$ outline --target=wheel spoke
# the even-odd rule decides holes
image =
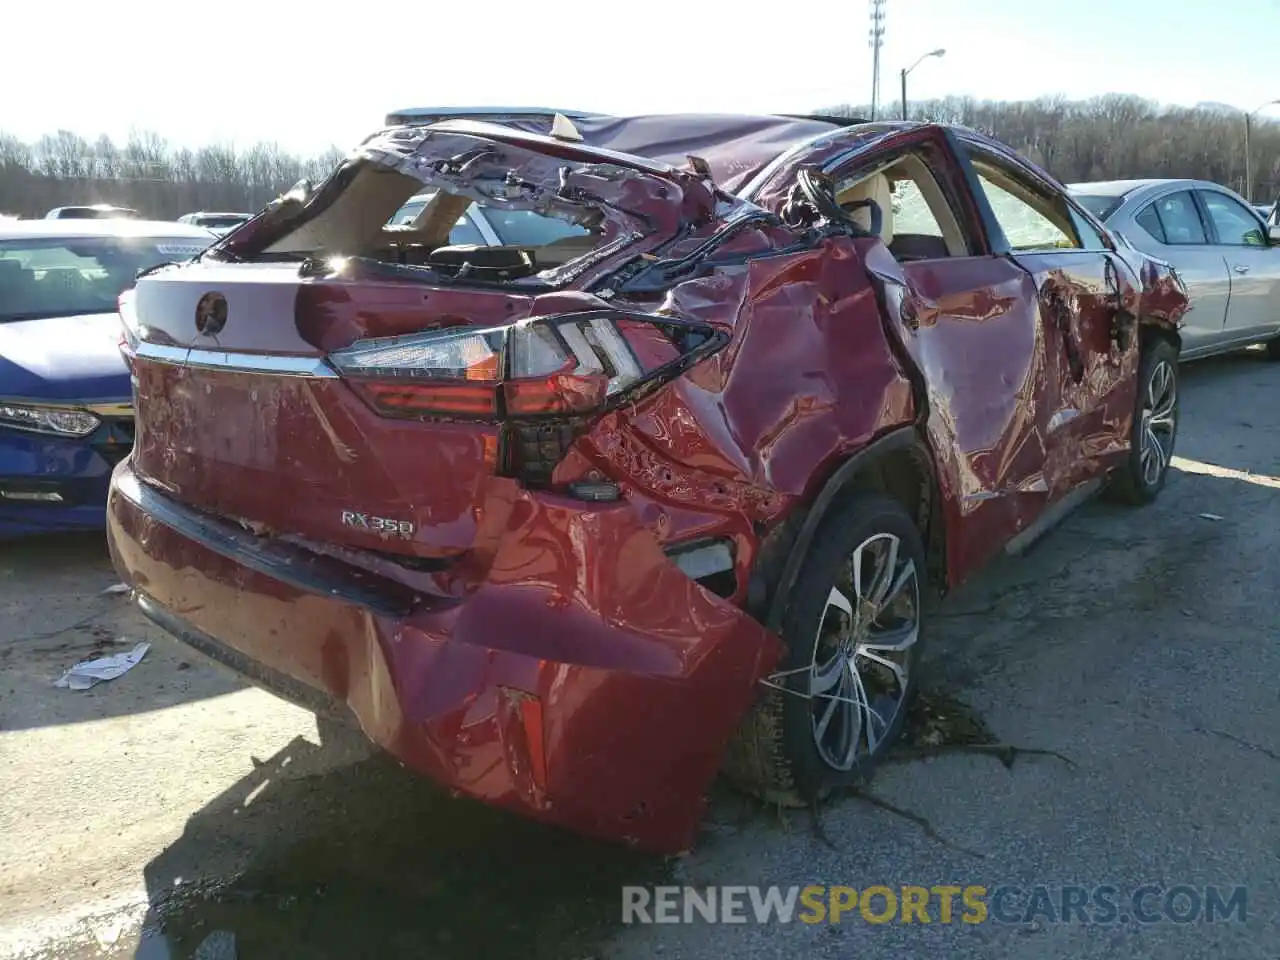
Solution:
[[[1148,408],[1154,411],[1160,408],[1167,399],[1172,381],[1172,371],[1168,364],[1162,362],[1158,364],[1152,372],[1148,388]]]
[[[880,611],[888,607],[900,596],[908,583],[913,582],[916,576],[916,571],[913,559],[907,559],[880,605]]]
[[[1148,423],[1151,429],[1160,432],[1171,433],[1175,423],[1175,413],[1171,407],[1163,412],[1154,414],[1149,418]]]
[[[820,718],[814,730],[815,741],[819,743],[823,740],[834,716],[841,707],[846,706],[840,698],[834,696],[827,699]],[[842,682],[842,677],[837,676],[836,683]],[[841,660],[841,670],[845,669],[844,664]]]
[[[1162,443],[1153,430],[1148,428],[1149,439],[1152,449],[1157,474],[1163,472],[1166,466],[1166,454]]]
[[[886,554],[882,559],[876,571],[874,580],[869,593],[868,599],[877,611],[885,604],[889,595],[895,584],[895,573],[897,562],[899,540],[895,537],[887,537],[887,543]]]
[[[850,601],[837,586],[832,586],[828,597],[826,609],[823,615],[825,620],[826,612],[832,608],[839,610],[845,614],[852,620],[854,615],[852,603]]]
[[[842,699],[836,701],[838,705],[837,714],[839,725],[835,756],[839,758],[835,764],[839,769],[846,770],[853,766],[856,756],[862,721],[861,711],[856,703],[857,699],[853,678],[857,673],[850,668],[844,672],[839,688]]]
[[[827,664],[821,667],[814,665],[811,677],[810,688],[811,695],[823,694],[837,686],[845,669],[846,658],[843,653],[837,652]]]
[[[1159,455],[1153,448],[1143,472],[1143,480],[1147,485],[1152,486],[1159,482],[1161,471]]]
[[[887,731],[887,724],[871,706],[867,692],[861,676],[854,663],[850,660],[850,673],[854,695],[868,752],[873,754],[881,740],[881,733],[875,729],[878,722],[882,731]]]
[[[865,550],[872,541],[867,541],[857,547],[854,552],[851,559],[852,567],[852,579],[853,587],[859,600],[863,600],[863,562]]]
[[[918,625],[914,620],[904,625],[882,630],[869,634],[866,640],[858,644],[858,650],[873,650],[889,652],[900,652],[909,648],[915,643],[918,637]]]

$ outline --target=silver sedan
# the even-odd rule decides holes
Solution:
[[[1280,359],[1280,245],[1280,226],[1265,221],[1255,208],[1227,188],[1207,181],[1150,179],[1070,184],[1069,189],[1076,199],[1133,247],[1172,264],[1186,283],[1192,303],[1183,332],[1182,359],[1193,359],[1266,341],[1269,357]]]

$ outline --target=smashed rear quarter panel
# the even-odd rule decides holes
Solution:
[[[915,415],[912,387],[891,348],[875,293],[850,238],[834,237],[812,250],[758,257],[676,285],[668,292],[658,312],[728,328],[731,339],[722,350],[650,398],[609,414],[578,440],[555,476],[562,483],[597,470],[620,482],[662,542],[715,535],[735,538],[738,602],[743,602],[749,577],[765,533],[814,495],[847,457],[886,432],[912,422]],[[774,663],[761,663],[763,675]]]

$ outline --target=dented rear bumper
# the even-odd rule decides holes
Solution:
[[[108,504],[108,530],[115,566],[137,592],[142,610],[175,635],[276,692],[316,708],[331,700],[349,708],[369,737],[410,767],[469,796],[578,831],[664,853],[691,845],[708,786],[720,764],[726,742],[779,653],[779,640],[738,608],[699,587],[672,563],[626,503],[586,504],[497,482],[493,515],[504,518],[485,559],[486,575],[459,597],[428,596],[374,577],[355,575],[341,564],[193,511],[138,481],[126,460],[115,472]]]

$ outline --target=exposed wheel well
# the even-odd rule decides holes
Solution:
[[[1163,340],[1170,343],[1180,357],[1182,345],[1182,338],[1178,332],[1162,325],[1151,323],[1142,323],[1140,327],[1140,348],[1145,351],[1154,340]]]
[[[925,544],[929,563],[928,580],[936,587],[944,587],[946,582],[945,545],[945,532],[941,514],[941,506],[932,462],[923,444],[887,452],[856,471],[841,490],[839,500],[861,490],[876,490],[898,500],[913,518]]]
[[[773,630],[778,627],[789,590],[817,525],[849,496],[859,491],[876,490],[899,501],[915,521],[925,543],[929,562],[928,581],[936,588],[946,590],[946,544],[940,497],[931,456],[916,432],[905,428],[887,442],[875,444],[840,464],[814,499],[764,536],[751,578],[747,600],[747,611]]]

